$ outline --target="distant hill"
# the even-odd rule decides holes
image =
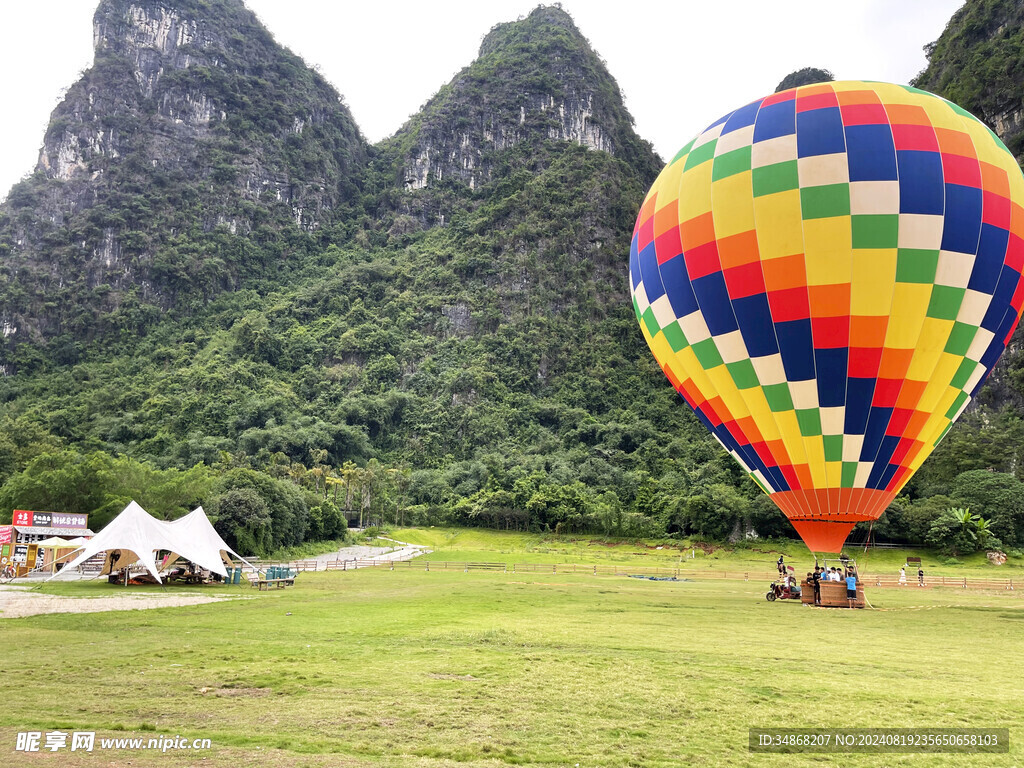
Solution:
[[[64,358],[73,357],[76,343],[145,331],[168,310],[192,310],[219,293],[287,273],[315,241],[314,234],[359,195],[355,178],[368,151],[351,116],[334,89],[293,54],[280,47],[239,0],[102,0],[94,16],[95,61],[53,112],[34,175],[14,187],[0,210],[0,317],[8,344],[0,349],[0,363],[9,369],[20,364],[14,344],[61,338]]]
[[[962,106],[988,124],[1014,153],[1019,163],[1024,157],[1024,5],[1013,0],[970,0],[953,15],[940,37],[927,47],[928,65],[912,82],[915,86],[938,94]],[[1022,458],[1020,421],[1024,418],[1024,328],[1018,327],[1003,356],[962,422],[937,450],[937,457],[923,467],[923,481],[940,488],[949,485],[939,478],[953,468],[972,465],[1017,471]]]
[[[369,147],[333,87],[276,42],[239,0],[102,0],[95,17],[96,61],[54,112],[35,175],[13,188],[0,217],[0,502],[111,510],[136,486],[146,483],[163,512],[209,496],[212,516],[240,527],[229,540],[291,544],[337,532],[338,509],[374,520],[650,535],[789,535],[791,527],[675,394],[643,342],[631,306],[627,275],[629,244],[637,210],[663,162],[636,132],[613,76],[563,9],[540,6],[524,18],[494,26],[474,58],[390,138]],[[898,541],[922,541],[936,515],[989,476],[1015,483],[1024,458],[1020,395],[1024,387],[1018,341],[972,413],[947,438],[874,534]],[[973,34],[980,46],[1022,34],[1014,4],[969,2],[933,49],[929,71],[970,70],[952,62],[972,56],[958,27],[973,14],[1004,5],[1006,27],[981,25]],[[1018,513],[998,500],[1010,530]]]
[[[420,517],[641,533],[680,527],[695,476],[716,484],[741,507],[760,496],[668,386],[636,328],[628,292],[628,249],[637,209],[662,162],[635,132],[615,81],[566,12],[541,6],[519,21],[496,25],[476,57],[391,138],[366,148],[335,92],[274,42],[237,0],[149,4],[103,3],[96,15],[97,63],[55,113],[37,175],[14,190],[3,213],[10,324],[0,405],[11,428],[39,439],[10,451],[9,472],[20,469],[37,444],[122,455],[168,467],[251,468],[320,488],[349,461],[369,472],[373,509],[411,507]],[[122,124],[114,139],[95,127]]]

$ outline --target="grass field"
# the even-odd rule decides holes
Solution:
[[[368,569],[357,572],[303,573],[294,589],[261,593],[245,588],[197,588],[245,597],[228,603],[132,612],[41,616],[0,621],[5,666],[0,682],[0,765],[235,766],[636,766],[1014,766],[1022,763],[1024,700],[1018,665],[1024,654],[1024,603],[1017,593],[879,589],[869,595],[877,611],[832,611],[764,601],[764,583],[733,581],[656,582],[619,577]],[[1012,747],[1009,755],[758,755],[747,752],[747,728],[756,727],[1010,727]],[[213,740],[209,752],[13,753],[16,731],[96,730],[98,737],[176,735]],[[46,591],[88,597],[123,589],[102,584],[60,584]]]
[[[623,564],[754,572],[773,571],[779,554],[784,554],[787,561],[805,572],[814,566],[813,558],[801,542],[788,540],[772,540],[735,547],[709,546],[705,549],[682,542],[669,540],[636,541],[607,539],[593,536],[560,536],[480,529],[406,528],[393,531],[391,537],[398,540],[430,547],[433,551],[426,559],[441,561],[471,561],[605,564]],[[961,564],[946,564],[946,557],[928,550],[872,549],[865,552],[851,547],[846,550],[864,573],[895,575],[909,556],[919,556],[928,575],[960,576],[1024,580],[1024,558],[1012,558],[1002,566],[990,565],[982,551],[960,558]],[[908,571],[908,579],[916,580],[916,572]]]

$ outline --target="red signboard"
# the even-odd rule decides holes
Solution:
[[[13,510],[12,525],[29,527],[33,526],[44,527],[71,528],[87,528],[88,515],[75,513],[37,512],[25,510]]]
[[[13,530],[11,526],[0,526],[0,544],[8,544],[12,542],[12,536]]]

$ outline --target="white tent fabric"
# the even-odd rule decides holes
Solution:
[[[124,510],[101,531],[84,545],[78,555],[64,567],[64,571],[74,568],[100,552],[111,552],[100,574],[139,563],[160,583],[160,577],[155,559],[156,551],[165,550],[175,554],[169,560],[179,556],[222,576],[226,576],[223,553],[231,554],[243,562],[242,558],[233,552],[214,529],[201,507],[180,519],[169,522],[158,520],[150,515],[133,500]]]
[[[121,513],[83,547],[81,552],[65,566],[64,571],[74,568],[100,552],[106,551],[111,553],[101,573],[138,563],[144,566],[149,573],[159,581],[153,554],[154,550],[172,548],[173,543],[167,535],[164,524],[152,517],[133,500]]]
[[[166,524],[174,529],[175,533],[181,540],[190,544],[190,550],[174,549],[168,561],[168,565],[180,556],[225,577],[224,565],[231,565],[230,555],[249,566],[253,567],[226,544],[213,527],[205,513],[203,507],[199,506],[190,513]]]

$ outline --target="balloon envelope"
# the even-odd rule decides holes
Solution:
[[[669,162],[648,193],[637,220],[629,259],[633,304],[645,338],[669,380],[712,433],[788,517],[811,551],[838,552],[855,522],[877,519],[959,416],[991,370],[1018,323],[1024,298],[1024,178],[1013,156],[988,128],[956,105],[918,89],[881,83],[834,82],[805,86],[766,97],[724,116],[689,143]]]

